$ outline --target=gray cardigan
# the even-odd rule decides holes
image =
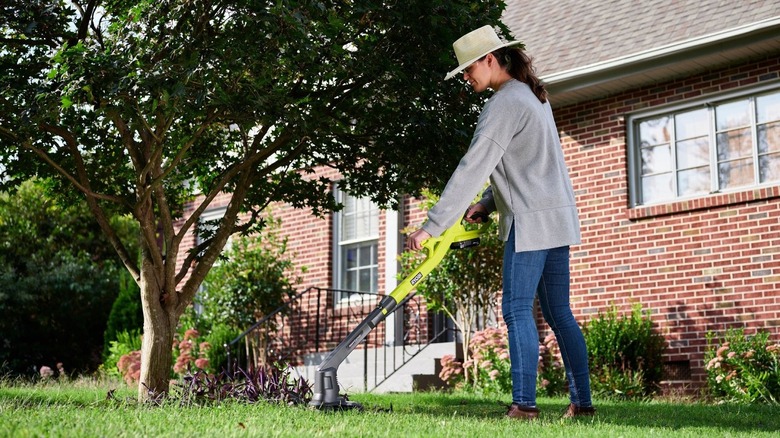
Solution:
[[[515,251],[525,251],[547,249],[580,243],[580,228],[573,190],[563,156],[558,132],[549,103],[541,103],[526,84],[513,79],[504,84],[488,101],[481,112],[471,144],[447,184],[438,203],[428,212],[428,219],[422,228],[433,236],[438,236],[462,217],[489,177],[491,185],[484,193],[480,202],[490,212],[499,210],[499,236],[503,241],[507,241],[512,225],[515,225]]]

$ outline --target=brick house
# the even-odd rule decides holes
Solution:
[[[780,4],[766,1],[720,2],[715,0],[639,2],[623,0],[596,2],[564,1],[509,2],[503,20],[534,59],[537,72],[547,85],[579,206],[583,243],[572,248],[572,299],[575,315],[581,323],[614,305],[625,313],[635,303],[652,312],[653,321],[666,339],[667,378],[671,384],[702,385],[705,375],[703,360],[706,333],[733,327],[770,330],[774,339],[780,339],[780,59]],[[416,200],[406,198],[400,211],[379,211],[366,200],[351,199],[334,188],[334,194],[346,202],[347,209],[324,219],[284,206],[274,206],[274,216],[281,218],[297,263],[308,267],[302,286],[384,293],[393,290],[397,268],[396,257],[403,243],[399,229],[418,224],[424,219]],[[398,345],[403,320],[390,318],[381,335],[385,344]],[[332,292],[328,297],[332,315],[338,313],[351,296]],[[429,329],[427,312],[417,311],[417,320]]]

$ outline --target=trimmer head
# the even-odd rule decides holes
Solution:
[[[346,397],[338,394],[338,383],[336,373],[336,368],[331,367],[317,372],[313,389],[314,396],[309,405],[320,410],[331,411],[340,411],[357,409],[362,412],[363,408],[361,404],[349,401]]]
[[[328,403],[324,402],[318,405],[310,403],[310,406],[323,411],[343,411],[352,410],[363,411],[364,409],[363,405],[359,403],[350,401],[344,397],[340,396],[336,402],[332,402]]]

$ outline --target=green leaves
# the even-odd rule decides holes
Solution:
[[[643,312],[640,305],[635,305],[629,315],[619,315],[615,307],[589,321],[583,331],[588,351],[593,391],[607,397],[613,396],[624,399],[640,399],[655,392],[662,377],[662,357],[664,346],[664,338],[654,330],[649,314]]]

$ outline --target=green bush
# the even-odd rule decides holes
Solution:
[[[755,402],[776,404],[780,403],[780,343],[772,344],[769,339],[769,333],[761,331],[752,336],[746,336],[743,328],[727,330],[722,339],[717,339],[712,332],[707,334],[707,348],[705,355],[708,388],[711,395],[720,400],[754,403]]]
[[[211,331],[207,333],[206,340],[211,346],[207,353],[207,357],[209,361],[210,367],[215,373],[219,373],[227,368],[227,354],[224,345],[236,338],[241,333],[224,324],[218,324],[211,327]]]
[[[537,378],[537,392],[546,396],[551,397],[562,395],[567,393],[568,384],[564,366],[559,348],[554,334],[550,333],[545,338],[540,345],[539,362]]]
[[[474,333],[469,345],[469,358],[464,363],[449,354],[441,358],[441,370],[438,376],[451,387],[458,390],[465,390],[485,394],[511,394],[512,387],[510,361],[506,328],[490,328]],[[567,387],[565,371],[555,337],[551,333],[539,344],[539,358],[537,378],[537,393],[547,396],[556,396],[566,393]]]
[[[596,394],[606,397],[624,399],[641,399],[654,394],[662,377],[662,355],[664,347],[664,338],[654,331],[649,315],[643,312],[640,305],[635,305],[630,315],[619,315],[614,307],[604,314],[600,313],[588,323],[583,331],[588,349],[592,391]]]
[[[111,353],[110,348],[113,341],[117,340],[118,334],[122,332],[140,332],[143,326],[143,315],[141,306],[140,289],[127,270],[122,269],[119,274],[119,293],[113,304],[109,315],[104,334],[104,348],[103,359],[106,360]]]
[[[141,337],[140,330],[124,330],[116,333],[116,339],[110,342],[108,354],[102,365],[102,369],[109,375],[122,377],[118,364],[122,357],[132,352],[141,350]]]

